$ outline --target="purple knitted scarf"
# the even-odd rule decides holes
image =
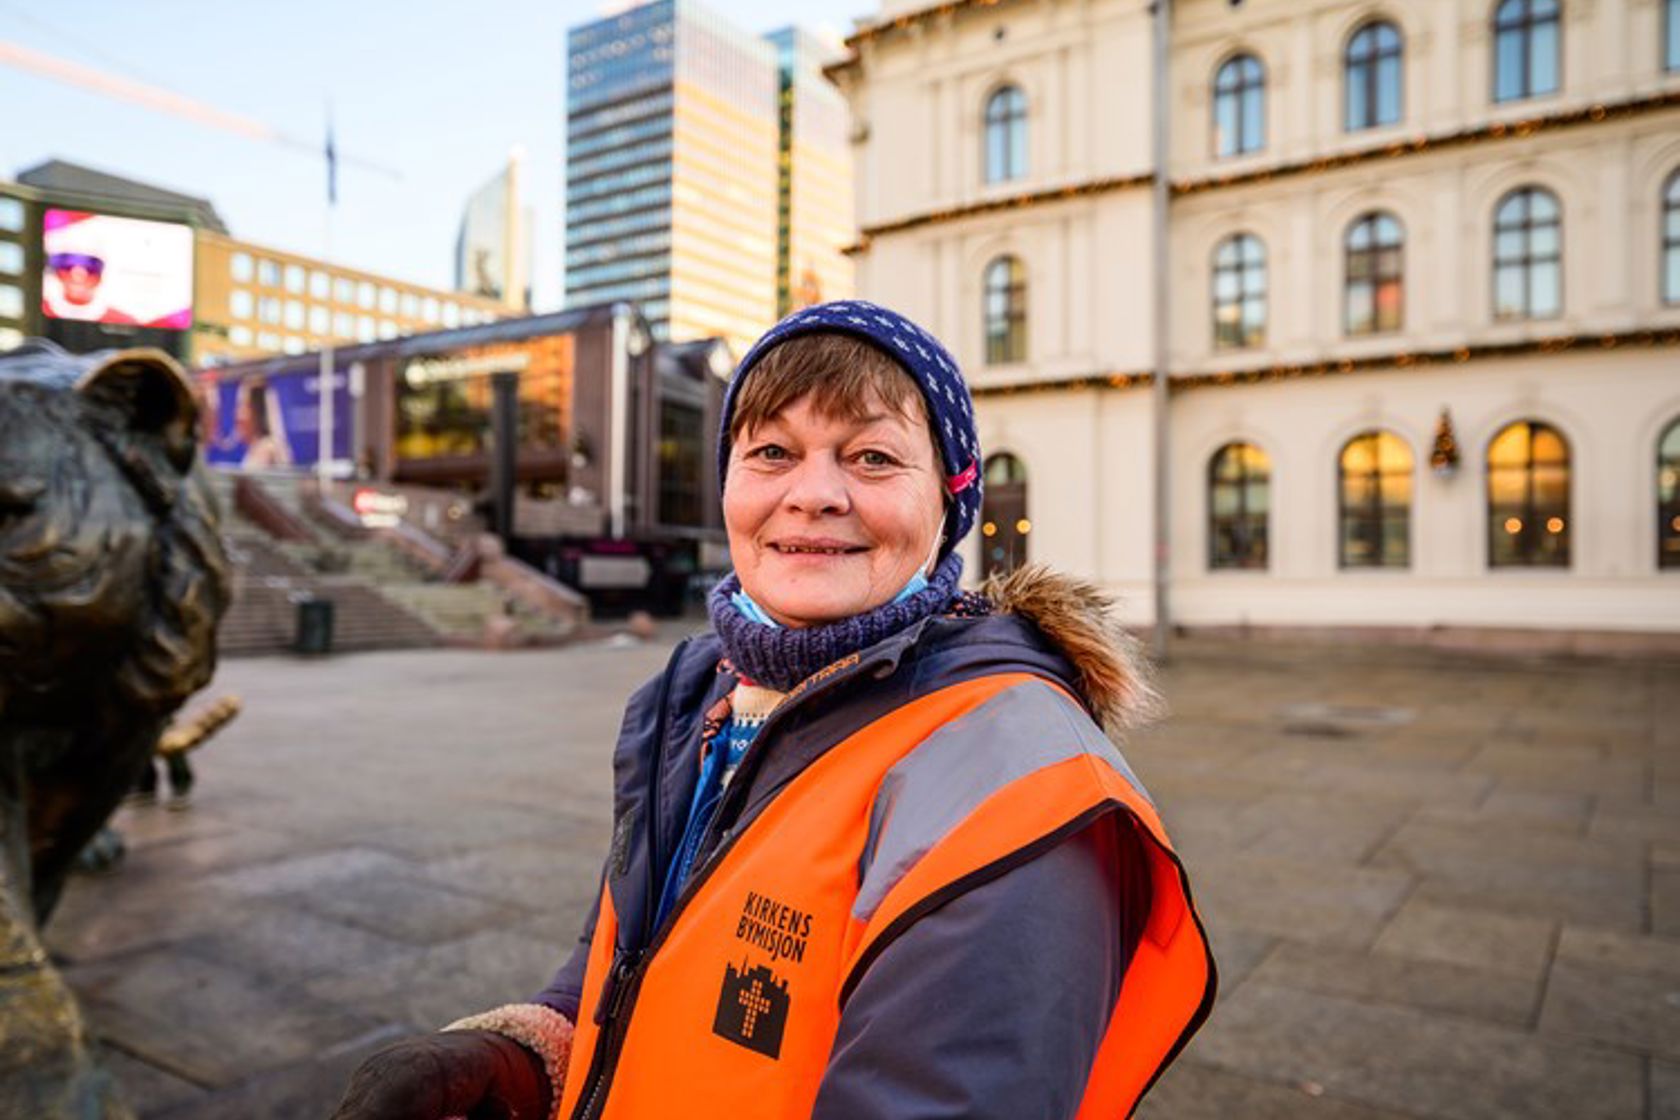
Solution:
[[[733,665],[752,682],[784,692],[846,655],[860,651],[929,616],[942,612],[959,597],[958,586],[963,567],[961,556],[953,551],[940,561],[924,589],[900,601],[888,603],[858,615],[826,625],[801,628],[767,626],[743,616],[730,599],[741,585],[733,572],[713,589],[707,600],[711,623]]]

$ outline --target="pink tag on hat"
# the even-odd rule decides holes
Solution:
[[[946,477],[946,484],[950,493],[954,494],[962,492],[975,482],[978,477],[978,463],[972,460],[962,472]]]

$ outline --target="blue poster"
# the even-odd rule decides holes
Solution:
[[[252,469],[278,469],[311,466],[319,460],[321,437],[320,376],[313,370],[219,380],[206,387],[205,404],[215,412],[206,457],[209,462]],[[333,408],[332,459],[349,459],[353,421],[348,371],[340,369],[332,377]]]

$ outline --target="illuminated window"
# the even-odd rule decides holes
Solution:
[[[995,259],[987,266],[984,276],[984,315],[986,362],[990,365],[1021,361],[1026,358],[1026,284],[1025,269],[1017,257],[1007,255]]]
[[[278,325],[282,320],[282,305],[281,300],[275,297],[262,297],[257,302],[258,319],[263,323]]]
[[[300,301],[287,299],[284,311],[284,324],[288,330],[300,330],[304,328],[306,314],[304,305]]]
[[[232,317],[240,319],[250,319],[253,309],[253,301],[251,293],[245,290],[235,289],[229,295],[229,312]]]
[[[357,302],[360,307],[367,310],[372,310],[376,303],[376,290],[375,285],[367,281],[362,281],[357,286]]]
[[[1680,0],[1665,0],[1664,9],[1663,62],[1665,70],[1680,70]]]
[[[250,347],[254,341],[251,329],[246,326],[236,324],[229,329],[229,339],[232,344],[243,347]]]
[[[1570,560],[1570,451],[1562,434],[1549,425],[1536,421],[1521,421],[1505,427],[1491,442],[1487,453],[1487,491],[1489,567],[1568,567]]]
[[[1506,194],[1496,208],[1494,226],[1494,318],[1501,320],[1555,318],[1561,311],[1561,209],[1555,195],[1540,187],[1522,187]]]
[[[325,301],[330,298],[331,288],[331,278],[326,272],[319,270],[312,270],[309,279],[309,294],[313,299]]]
[[[386,286],[379,289],[378,308],[383,314],[390,315],[395,314],[398,306],[398,293],[392,288]]]
[[[253,262],[251,256],[242,252],[234,252],[230,258],[230,276],[235,282],[248,283],[253,279]]]
[[[1339,564],[1344,568],[1404,568],[1409,566],[1409,522],[1412,498],[1413,456],[1405,441],[1390,431],[1372,430],[1357,435],[1344,446],[1339,457]]]
[[[305,291],[306,279],[306,273],[304,267],[294,264],[285,265],[284,276],[284,285],[287,291],[297,294],[301,294]]]
[[[1213,135],[1215,156],[1228,157],[1261,150],[1265,145],[1264,103],[1265,99],[1265,75],[1261,62],[1251,54],[1240,54],[1226,61],[1215,74],[1213,104]]]
[[[1010,453],[998,453],[985,460],[983,475],[984,481],[981,515],[981,540],[982,577],[1010,572],[1027,561],[1028,555],[1028,538],[1031,528],[1027,510],[1027,474],[1022,461]]]
[[[317,305],[309,308],[309,330],[315,335],[327,335],[330,331],[330,313],[326,307]]]
[[[1235,441],[1220,448],[1210,460],[1208,469],[1209,567],[1214,570],[1264,570],[1268,565],[1269,501],[1269,457],[1256,445]]]
[[[279,263],[271,259],[259,258],[257,262],[257,275],[258,283],[265,286],[278,286],[281,281],[281,269]]]
[[[0,284],[0,318],[19,320],[23,319],[24,309],[23,293],[20,288],[7,284]]]
[[[1494,101],[1501,102],[1529,98],[1557,92],[1559,81],[1560,0],[1502,0],[1494,11]]]
[[[1680,169],[1670,175],[1664,187],[1662,205],[1662,288],[1664,303],[1680,303]]]
[[[1680,419],[1671,422],[1659,440],[1658,451],[1658,566],[1663,569],[1680,569]]]
[[[1400,120],[1402,104],[1402,39],[1394,25],[1384,20],[1364,24],[1349,40],[1345,62],[1345,129],[1350,132],[1396,123]]]
[[[1228,349],[1261,346],[1265,343],[1267,311],[1266,253],[1263,243],[1254,235],[1243,233],[1230,236],[1219,243],[1213,256],[1212,287],[1213,334],[1215,349]]]
[[[447,302],[442,305],[442,323],[447,328],[454,328],[460,325],[460,306],[456,304]]]
[[[18,232],[24,230],[25,220],[25,213],[23,205],[18,199],[7,197],[0,197],[0,229],[12,232]]]
[[[1024,93],[1016,85],[1005,85],[994,92],[987,100],[985,111],[985,182],[996,183],[1024,177],[1027,169],[1027,108]]]
[[[1349,336],[1394,331],[1401,329],[1403,318],[1403,234],[1398,220],[1386,212],[1374,212],[1359,218],[1348,230],[1345,245],[1345,328]]]
[[[25,337],[22,332],[13,328],[0,328],[0,353],[21,347]]]
[[[405,317],[410,319],[419,318],[419,297],[412,292],[404,292],[401,298],[401,314]]]
[[[287,355],[295,355],[305,353],[306,347],[304,340],[296,336],[289,335],[284,338],[282,348]]]
[[[355,294],[355,282],[346,277],[337,277],[334,282],[335,302],[348,305],[354,302]]]
[[[394,321],[387,319],[383,319],[379,321],[378,330],[378,337],[382,340],[388,340],[396,338],[399,333],[398,326]]]
[[[355,317],[347,312],[340,311],[335,313],[333,317],[333,334],[339,339],[349,339],[355,335]]]
[[[22,246],[14,242],[0,242],[0,273],[11,275],[18,275],[22,273],[24,268],[24,255]]]
[[[439,304],[437,298],[428,296],[423,299],[421,309],[421,318],[429,324],[435,324],[439,322]]]
[[[371,342],[375,340],[377,335],[375,320],[371,316],[363,315],[358,318],[357,322],[356,337],[359,342]]]

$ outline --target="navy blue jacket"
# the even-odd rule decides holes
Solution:
[[[840,1028],[813,1113],[819,1120],[975,1118],[1063,1120],[1074,1115],[1116,1000],[1127,959],[1150,907],[1139,841],[1124,821],[1107,816],[1082,832],[919,918],[884,948],[844,998]],[[827,750],[876,718],[926,693],[983,675],[1025,670],[1085,696],[1092,681],[1025,616],[996,614],[982,618],[931,618],[864,651],[857,663],[786,701],[757,737],[732,781],[696,863],[696,874],[724,836],[749,824],[781,787]],[[664,671],[634,694],[627,707],[615,755],[614,835],[603,872],[619,918],[619,952],[638,955],[656,932],[650,927],[667,867],[678,844],[699,769],[700,725],[705,712],[737,683],[714,635],[707,634],[680,644]],[[575,1020],[595,918],[592,912],[572,956],[535,1000]]]

